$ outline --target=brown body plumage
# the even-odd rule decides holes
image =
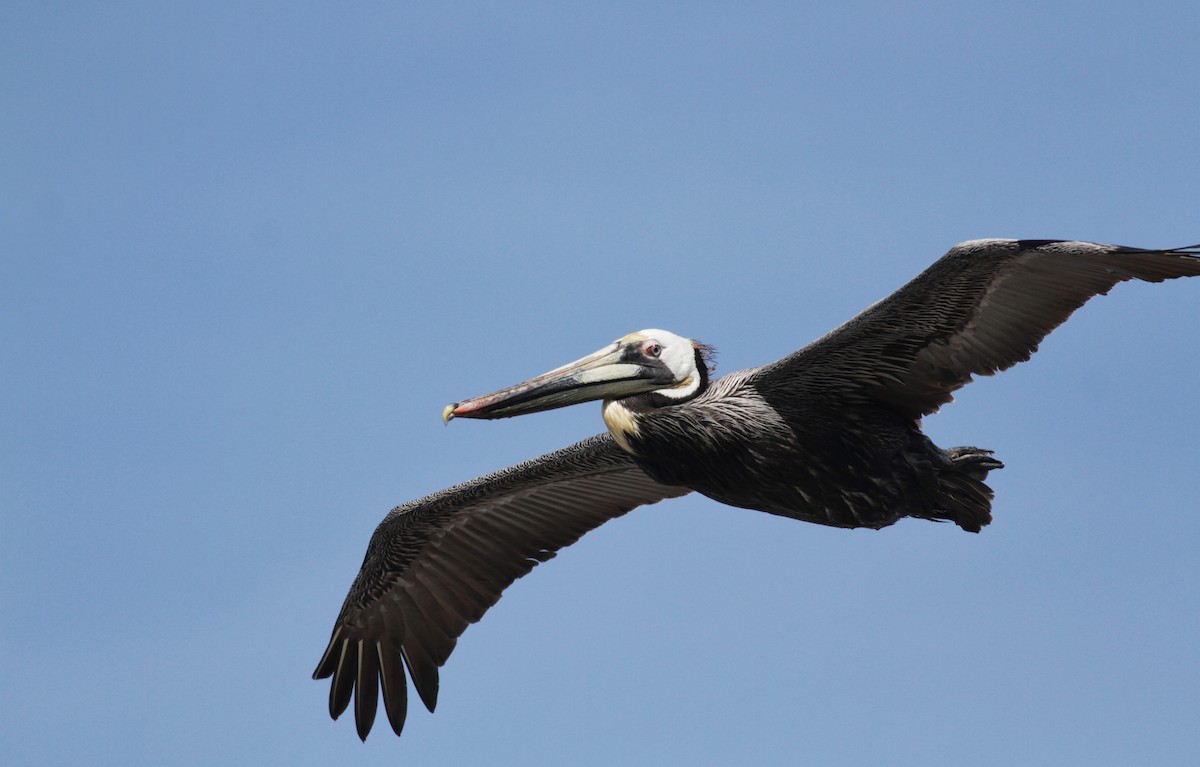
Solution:
[[[989,470],[1003,467],[989,452],[973,448],[939,449],[921,432],[916,422],[888,408],[865,402],[850,411],[839,409],[834,397],[775,397],[775,384],[761,369],[726,375],[694,399],[675,406],[646,409],[636,415],[638,431],[626,437],[636,462],[648,475],[662,483],[687,487],[723,503],[830,526],[883,528],[906,516],[953,521],[965,530],[977,532],[990,521],[991,490],[982,482]]]

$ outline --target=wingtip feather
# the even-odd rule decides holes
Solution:
[[[332,719],[337,720],[348,706],[353,692],[354,684],[354,677],[350,670],[352,649],[349,639],[343,639],[340,643],[340,652],[336,655],[337,665],[332,675],[333,679],[330,686],[329,705],[329,712]]]
[[[360,740],[365,741],[373,725],[377,710],[378,698],[379,672],[378,653],[375,642],[360,638],[357,650],[358,658],[357,677],[354,697],[356,728]]]
[[[380,642],[377,646],[379,657],[380,675],[385,712],[393,732],[398,736],[402,734],[407,712],[407,685],[401,659],[396,652],[388,653]]]

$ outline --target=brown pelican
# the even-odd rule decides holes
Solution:
[[[961,243],[904,287],[834,331],[773,364],[711,379],[709,347],[663,330],[646,330],[625,336],[588,356],[508,389],[447,406],[443,419],[507,417],[601,399],[607,432],[561,450],[392,509],[375,531],[313,678],[332,678],[328,708],[336,720],[353,698],[358,735],[365,739],[375,718],[380,685],[389,723],[398,735],[406,719],[406,667],[424,706],[435,710],[439,670],[468,624],[478,621],[508,585],[593,528],[636,507],[696,491],[724,503],[832,526],[882,528],[904,517],[951,521],[974,533],[990,522],[992,491],[984,482],[989,471],[1003,467],[988,451],[973,447],[938,448],[920,431],[920,417],[933,413],[976,374],[990,375],[1029,358],[1043,338],[1090,298],[1130,278],[1153,282],[1200,274],[1200,247],[1151,250],[1069,241],[989,239]]]

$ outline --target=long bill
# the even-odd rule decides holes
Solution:
[[[637,343],[617,341],[590,355],[519,384],[479,397],[447,405],[443,412],[444,423],[455,418],[497,419],[542,411],[600,399],[617,399],[657,389],[670,383],[670,374],[663,366],[648,364],[639,359]]]

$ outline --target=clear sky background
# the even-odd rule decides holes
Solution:
[[[463,639],[443,671],[440,710],[431,717],[414,702],[404,738],[394,738],[381,718],[367,744],[326,714],[328,685],[309,679],[373,528],[391,506],[601,431],[599,405],[493,423],[440,423],[443,404],[520,381],[645,326],[663,327],[717,346],[722,372],[774,361],[892,291],[960,240],[986,236],[1086,239],[1152,247],[1200,242],[1200,7],[1195,3],[1038,2],[1002,3],[106,3],[6,2],[0,12],[0,492],[0,760],[4,764],[582,764],[1063,765],[1200,764],[1200,477],[1197,460],[1200,281],[1124,286],[1084,307],[1028,364],[973,385],[925,426],[940,445],[975,444],[997,450],[995,522],[980,535],[910,519],[882,532],[826,529],[690,497],[641,510],[597,531],[516,585]]]

